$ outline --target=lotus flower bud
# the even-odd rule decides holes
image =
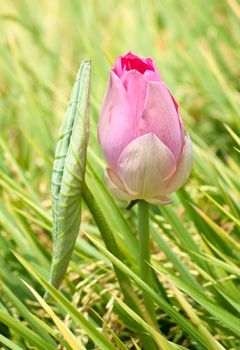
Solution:
[[[160,204],[168,203],[170,201],[167,196],[181,187],[188,177],[192,168],[192,147],[190,138],[188,134],[184,135],[183,126],[176,101],[162,80],[157,69],[155,62],[150,58],[143,59],[130,52],[118,58],[110,72],[110,76],[108,85],[100,115],[98,130],[99,141],[109,166],[106,170],[106,180],[109,188],[114,195],[120,199],[130,200],[143,199],[151,203]]]

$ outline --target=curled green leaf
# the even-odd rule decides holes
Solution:
[[[50,280],[51,284],[58,287],[63,279],[68,266],[79,230],[81,218],[81,201],[82,191],[86,166],[86,158],[89,135],[90,89],[90,69],[91,71],[90,61],[84,61],[81,65],[73,89],[68,109],[61,127],[56,149],[52,177],[52,194],[53,216],[53,253]]]

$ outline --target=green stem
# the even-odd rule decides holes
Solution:
[[[140,200],[138,206],[138,221],[139,243],[139,257],[138,255],[139,262],[139,272],[140,276],[144,282],[150,286],[154,285],[153,284],[152,277],[152,271],[150,265],[149,266],[150,260],[150,251],[149,228],[149,204],[143,200]],[[155,325],[157,324],[153,300],[145,293],[143,293],[143,297],[146,309],[148,310]]]
[[[99,229],[107,249],[115,256],[120,260],[123,261],[123,256],[119,250],[113,235],[112,231],[105,218],[99,206],[91,192],[85,183],[83,187],[82,195],[89,209],[92,214],[97,225]],[[125,299],[126,304],[145,319],[149,324],[153,324],[151,315],[147,309],[145,313],[141,308],[141,303],[133,289],[130,279],[121,270],[114,266],[116,274],[120,287]],[[143,344],[143,348],[147,350],[156,350],[156,346],[153,340],[142,330],[139,335]]]
[[[85,183],[83,191],[83,196],[90,210],[99,229],[102,236],[104,242],[108,250],[115,256],[122,261],[123,259],[122,255],[119,250],[115,240],[112,232],[102,212],[94,197]],[[138,312],[140,312],[139,308],[136,304],[138,303],[136,294],[135,296],[129,278],[124,274],[118,268],[114,267],[120,286],[125,297],[126,302],[134,309]]]

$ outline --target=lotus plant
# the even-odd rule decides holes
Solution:
[[[165,204],[171,200],[166,196],[177,190],[187,179],[192,168],[192,147],[190,138],[188,134],[184,135],[183,124],[179,112],[178,105],[174,98],[161,78],[154,61],[150,58],[143,59],[129,52],[125,55],[119,57],[110,72],[110,77],[101,112],[98,130],[99,140],[109,166],[106,170],[106,179],[109,188],[116,197],[130,201],[141,199],[154,204]]]
[[[166,204],[171,201],[168,196],[182,186],[188,177],[192,168],[193,154],[191,141],[189,135],[184,133],[182,120],[179,111],[178,105],[173,96],[163,81],[154,62],[151,58],[142,58],[130,52],[122,56],[118,57],[110,73],[109,81],[100,115],[98,130],[99,141],[109,166],[106,170],[106,179],[109,189],[117,198],[133,202],[139,202],[139,256],[140,274],[145,282],[151,283],[151,275],[148,263],[150,258],[149,241],[148,202],[155,204]],[[151,300],[145,294],[144,298],[147,308],[154,313]]]

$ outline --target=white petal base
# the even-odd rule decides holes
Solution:
[[[120,179],[116,176],[112,169],[108,168],[107,168],[105,172],[105,178],[107,186],[112,194],[117,198],[121,200],[125,200],[130,201],[136,199],[136,197],[126,192],[126,191],[123,184]]]
[[[162,183],[162,185],[159,191],[159,195],[163,195],[164,196],[172,193],[175,192],[185,183],[189,176],[191,172],[193,163],[193,152],[191,140],[188,134],[186,134],[185,137],[185,141],[182,152],[177,164],[177,168],[175,172],[170,179]]]
[[[106,169],[105,176],[107,185],[112,194],[118,199],[123,200],[132,201],[138,199],[143,199],[150,203],[158,205],[165,205],[171,203],[171,199],[166,196],[172,193],[182,186],[187,179],[192,169],[193,157],[193,153],[191,141],[187,133],[185,137],[185,142],[182,153],[178,162],[176,171],[174,172],[176,166],[174,158],[171,153],[154,134],[147,134],[131,142],[122,153],[119,162],[119,176],[110,168]]]
[[[154,133],[150,133],[137,138],[128,144],[128,145],[123,151],[118,162],[118,173],[128,193],[133,193],[137,195],[139,199],[146,199],[158,196],[158,190],[161,182],[172,176],[176,168],[176,162],[174,157],[171,152]]]

